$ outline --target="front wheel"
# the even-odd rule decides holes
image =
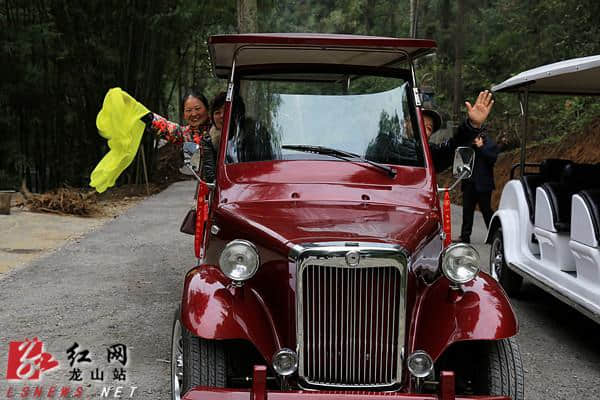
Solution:
[[[505,258],[504,245],[502,229],[498,228],[494,233],[491,244],[490,257],[490,273],[501,285],[509,296],[514,297],[519,293],[523,278],[508,267]]]
[[[514,337],[500,340],[490,341],[457,343],[450,348],[440,366],[440,370],[454,370],[456,375],[456,393],[462,395],[481,395],[508,396],[515,400],[524,400],[524,378],[522,362],[518,343]]]
[[[491,394],[509,396],[514,400],[524,400],[524,378],[522,362],[519,347],[515,338],[510,338],[502,340],[491,342],[488,351],[487,370],[488,374],[486,387],[489,388]]]
[[[194,387],[198,386],[219,387],[224,388],[226,385],[226,360],[224,346],[220,341],[205,339],[195,336],[184,327],[182,325],[183,351],[183,394]]]
[[[179,308],[175,313],[172,332],[171,359],[171,400],[180,400],[187,391],[196,386],[225,387],[226,383],[226,361],[224,348],[221,342],[196,337],[183,326],[181,322]]]

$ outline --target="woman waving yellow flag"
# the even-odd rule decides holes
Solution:
[[[102,108],[97,117],[96,122],[100,135],[108,140],[109,151],[95,168],[91,175],[90,186],[94,187],[100,194],[108,188],[114,185],[119,176],[132,162],[138,150],[146,124],[139,119],[150,112],[147,108],[137,101],[127,93],[119,88],[111,88],[105,96]]]

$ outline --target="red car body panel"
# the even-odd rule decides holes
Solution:
[[[409,334],[409,350],[425,350],[435,361],[449,345],[456,342],[466,340],[495,340],[507,338],[516,335],[518,330],[518,323],[514,312],[505,294],[496,281],[487,274],[481,273],[477,278],[458,289],[450,288],[450,282],[445,278],[440,278],[431,285],[426,286],[416,302]]]
[[[298,204],[292,201],[270,202],[267,208],[264,203],[248,202],[225,205],[221,207],[220,214],[224,217],[241,218],[257,232],[257,238],[274,242],[269,244],[261,241],[263,245],[272,244],[274,249],[283,245],[290,247],[294,244],[336,241],[366,241],[392,243],[397,244],[412,252],[424,240],[429,239],[439,225],[439,221],[435,213],[421,209],[407,207],[351,202],[344,203],[336,202],[303,201]]]
[[[441,371],[438,393],[434,394],[422,394],[406,392],[337,391],[326,390],[318,391],[305,391],[301,390],[281,391],[267,390],[266,385],[267,370],[266,366],[254,366],[251,389],[227,389],[208,387],[195,387],[184,395],[183,400],[216,400],[226,398],[232,400],[292,400],[309,397],[315,400],[355,400],[370,399],[374,400],[391,398],[401,400],[511,400],[505,396],[455,396],[455,374],[451,371]]]
[[[399,244],[411,251],[418,247],[421,239],[427,238],[439,223],[439,207],[432,188],[431,177],[424,168],[398,167],[398,175],[394,180],[375,169],[347,162],[327,161],[274,161],[269,162],[241,163],[227,166],[218,194],[219,204],[215,206],[217,215],[253,226],[259,232],[265,232],[273,238],[271,245],[278,247],[314,241],[369,240]]]
[[[280,348],[277,333],[272,329],[274,325],[269,311],[257,292],[248,287],[237,288],[232,286],[229,279],[224,276],[218,267],[205,265],[191,270],[186,276],[183,293],[181,320],[183,325],[196,336],[214,339],[245,339],[254,344],[260,353],[264,356],[268,355],[268,360]]]
[[[435,394],[421,394],[396,392],[390,393],[382,393],[363,391],[346,392],[340,391],[267,391],[263,397],[257,396],[249,390],[233,389],[224,389],[204,387],[197,387],[186,393],[182,400],[253,400],[257,399],[264,400],[298,400],[302,399],[319,400],[363,400],[367,399],[376,400],[456,400],[510,400],[510,397],[502,396],[465,396],[445,397]]]

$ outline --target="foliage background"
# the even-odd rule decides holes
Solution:
[[[0,189],[17,188],[22,180],[34,191],[43,191],[63,185],[86,186],[93,168],[107,150],[105,142],[96,132],[95,118],[107,89],[119,85],[151,109],[174,120],[180,120],[179,99],[187,87],[198,86],[210,97],[225,88],[225,83],[213,78],[205,42],[210,34],[253,31],[274,32],[324,32],[409,37],[411,30],[411,9],[415,11],[417,37],[436,39],[439,47],[437,55],[422,60],[419,71],[421,82],[435,93],[435,103],[450,121],[459,121],[463,100],[474,98],[478,92],[525,69],[569,58],[600,54],[600,1],[591,0],[222,0],[0,0]],[[535,98],[530,104],[534,139],[556,140],[566,133],[578,130],[600,112],[597,98]],[[517,141],[518,118],[516,96],[499,95],[488,126],[493,135],[508,137],[509,144]],[[139,158],[122,177],[121,182],[141,182]],[[155,160],[155,141],[147,135],[144,139],[145,154],[151,170]]]

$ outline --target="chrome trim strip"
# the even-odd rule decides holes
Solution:
[[[388,358],[389,352],[390,334],[391,330],[388,326],[386,337],[385,335],[385,355],[384,370],[385,372],[384,379],[389,381],[390,377],[388,374]],[[386,313],[385,321],[390,321],[390,317],[389,315],[390,309],[393,303],[390,297],[391,288],[388,288],[387,292],[388,294]],[[384,280],[389,283],[389,278]],[[393,324],[392,327],[393,329]]]
[[[296,294],[297,350],[299,357],[298,374],[308,386],[331,388],[386,388],[397,387],[401,382],[405,338],[406,294],[409,258],[404,250],[399,246],[375,243],[353,243],[350,247],[343,242],[297,245],[291,248],[289,256],[291,261],[296,261]],[[341,293],[341,300],[345,295],[353,302],[342,301],[339,307],[347,312],[355,308],[356,300],[356,290],[350,290],[356,283],[356,276],[366,275],[367,282],[381,276],[378,268],[396,268],[401,281],[396,283],[394,276],[394,286],[398,284],[400,295],[398,302],[398,319],[395,318],[396,308],[393,308],[392,335],[396,334],[398,346],[392,349],[393,354],[397,354],[397,365],[395,371],[391,371],[395,378],[385,383],[380,383],[389,373],[382,371],[383,366],[381,354],[385,346],[376,344],[378,364],[374,366],[376,370],[371,372],[372,361],[368,363],[368,373],[365,377],[367,361],[364,357],[363,379],[357,381],[378,383],[334,384],[326,383],[324,379],[343,380],[337,378],[345,376],[348,381],[348,369],[355,364],[356,358],[349,359],[348,346],[352,346],[352,352],[356,356],[356,337],[349,337],[351,325],[357,322],[346,318],[346,323],[342,323],[339,337],[346,338],[346,342],[341,342],[342,349],[347,349],[345,360],[341,360],[339,373],[337,364],[338,358],[337,340],[334,344],[335,356],[322,362],[333,361],[334,373],[324,374],[313,369],[320,368],[315,356],[326,355],[325,343],[319,343],[320,349],[305,349],[313,354],[313,359],[308,366],[305,359],[304,293],[303,272],[308,265],[314,265],[334,268],[336,285],[342,290],[347,286],[345,293]],[[366,299],[364,307],[372,312],[375,300],[378,311],[380,299],[385,298],[385,288],[390,285],[375,288],[378,294]],[[349,250],[360,252],[361,257],[359,265],[354,267],[348,266],[344,258]],[[313,346],[322,338],[326,340],[326,332],[320,335],[323,315],[319,314],[319,337],[315,338],[315,324],[311,324],[314,338],[311,342]],[[379,338],[379,326],[383,338],[385,321],[382,315],[381,321],[376,321],[376,330],[375,339]],[[307,291],[306,297],[313,301],[311,312],[315,315],[315,294],[313,289],[312,298]],[[372,334],[372,320],[369,318],[369,331],[365,322],[365,341],[367,333]],[[373,338],[369,338],[370,354],[376,354],[372,352]],[[349,283],[353,276],[355,281],[348,286],[343,284],[345,278]],[[335,320],[334,334],[337,339],[337,320]],[[312,268],[311,274],[313,281],[316,268]],[[321,285],[320,275],[317,271],[317,279]],[[313,380],[307,379],[306,376],[312,376]],[[341,275],[341,281],[338,277],[338,270]],[[372,278],[368,279],[370,273]]]
[[[399,353],[397,347],[391,345],[391,349],[390,368],[393,364],[393,360],[397,359],[402,360],[404,355]],[[392,326],[394,327],[394,331],[392,333],[393,335],[397,335],[396,328],[395,319],[396,321],[396,312],[397,308],[395,307],[391,309],[391,316]],[[393,287],[396,287],[396,276],[394,276],[393,283],[392,282]]]
[[[328,301],[329,305],[329,314],[330,318],[333,314],[333,310],[332,305],[334,296],[333,295],[333,286],[332,271],[330,270],[328,271],[329,275],[329,297]],[[332,344],[334,340],[334,337],[332,333],[332,323],[330,319],[329,323],[329,353],[332,354]],[[332,368],[331,363],[327,363],[328,371],[328,376],[331,380],[332,372]]]
[[[347,381],[349,377],[349,358],[350,348],[349,350],[350,344],[350,331],[349,333],[350,319],[346,317],[346,324],[345,335],[344,335],[346,347],[345,352],[346,356],[345,361],[345,369],[344,367],[345,374],[344,376]],[[343,269],[346,273],[346,280],[347,284],[341,286],[346,289],[346,296],[341,298],[350,298],[350,287],[349,283],[350,279],[349,277],[350,273],[349,269]],[[347,301],[343,303],[345,303],[346,307],[346,311],[345,315],[349,314],[350,305]]]
[[[363,305],[362,294],[363,288],[362,283],[364,272],[365,271],[359,271],[359,310],[361,309]],[[361,337],[362,328],[361,326],[364,321],[361,318],[359,321],[358,331],[358,335],[359,339],[357,351],[358,351],[358,354],[363,354],[361,351],[361,344],[364,342],[361,340],[362,336]],[[358,371],[357,375],[357,379],[360,380],[362,375]],[[361,366],[357,365],[357,369]],[[364,379],[363,377],[363,381],[364,383]]]
[[[335,372],[334,376],[337,380],[338,375],[337,368],[338,361],[337,352],[338,346],[338,342],[336,339],[334,347],[335,353],[335,362],[334,364],[335,368]],[[338,274],[339,270],[335,268],[336,285],[339,286]],[[337,319],[335,322],[335,327],[334,331],[336,338],[337,336]],[[337,315],[338,304],[337,303],[337,296],[335,296],[336,300],[336,313],[333,315]]]
[[[375,344],[375,350],[374,357],[375,361],[374,368],[374,380],[379,382],[380,378],[379,373],[380,372],[379,365],[380,361],[379,352],[379,328],[380,324],[379,317],[379,304],[381,303],[380,298],[380,288],[378,283],[380,282],[379,275],[379,270],[377,269],[373,271],[376,273],[376,277],[373,281],[377,283],[376,287],[375,304],[375,336],[374,340]]]
[[[372,363],[368,363],[368,372],[366,380],[372,380],[371,369]],[[369,302],[370,306],[370,315],[373,315],[373,296],[370,296]],[[370,317],[369,322],[368,334],[371,335],[372,333],[373,322],[371,318]],[[369,354],[372,354],[372,346],[373,342],[372,338],[369,338]],[[374,274],[374,270],[368,270],[368,272],[372,275]],[[371,282],[374,280],[372,276],[368,281]],[[365,358],[365,364],[366,362],[366,356]]]
[[[316,277],[317,289],[315,290],[317,293],[317,310],[319,314],[316,323],[318,323],[317,338],[313,343],[316,343],[317,353],[316,365],[317,369],[315,375],[321,378],[322,374],[321,368],[323,363],[320,360],[323,345],[320,343],[322,323],[323,319],[321,315],[322,307],[320,307],[320,296],[321,292],[320,287],[321,287],[320,278],[320,271],[312,269],[316,272]]]
[[[303,246],[299,245],[295,245],[291,247],[288,255],[288,259],[293,262],[295,262],[300,254],[304,251],[305,248]]]
[[[352,293],[351,297],[352,301],[352,335],[350,336],[351,348],[349,353],[351,358],[350,369],[351,372],[350,377],[351,380],[355,381],[355,373],[356,369],[355,365],[356,347],[356,319],[357,314],[356,305],[356,293],[357,269],[353,269],[348,272],[353,275],[352,280]]]

